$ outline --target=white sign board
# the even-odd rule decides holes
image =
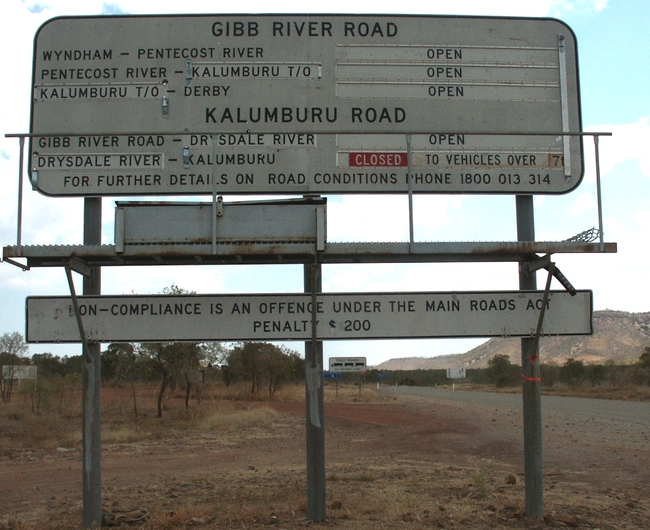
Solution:
[[[447,368],[446,371],[446,375],[448,379],[458,379],[465,378],[466,376],[466,368],[462,367],[464,368]]]
[[[84,296],[79,298],[81,316],[88,340],[97,342],[281,340],[310,340],[312,336],[312,302],[309,294],[241,294],[227,295]],[[540,291],[499,291],[501,292],[355,293],[320,294],[316,303],[317,319],[317,336],[319,340],[519,336],[534,336],[544,293]],[[27,342],[81,342],[71,297],[27,297]],[[580,291],[573,297],[565,291],[551,291],[547,305],[542,333],[546,335],[580,335],[592,333],[592,291]]]
[[[25,379],[36,379],[37,375],[37,366],[15,365],[2,365],[2,375],[4,379],[16,379],[20,380]]]
[[[293,199],[295,200],[240,202],[218,202],[214,212],[212,203],[177,202],[172,203],[144,202],[116,202],[115,243],[117,252],[121,252],[130,245],[173,244],[204,244],[211,241],[213,228],[215,241],[234,243],[262,241],[267,242],[315,243],[320,251],[324,248],[326,236],[326,199]]]
[[[366,357],[331,357],[329,360],[329,371],[337,373],[346,372],[363,372],[367,370]]]
[[[583,171],[580,139],[559,134],[581,132],[576,50],[573,32],[559,20],[540,19],[380,15],[197,15],[177,16],[64,17],[50,20],[39,29],[35,41],[31,132],[37,135],[30,147],[33,184],[45,195],[206,194],[215,182],[220,193],[406,193],[406,133],[413,133],[412,158],[416,193],[565,193],[579,184]]]

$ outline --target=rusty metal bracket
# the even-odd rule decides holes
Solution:
[[[76,318],[82,344],[83,344],[82,353],[84,361],[89,365],[93,362],[88,351],[88,342],[80,312],[79,304],[72,276],[72,270],[71,259],[65,266],[65,270],[71,295]]]
[[[548,254],[542,257],[536,256],[538,258],[533,261],[525,262],[523,265],[523,269],[527,274],[531,274],[543,268],[548,269],[551,263],[550,255]]]
[[[72,270],[83,276],[87,278],[91,276],[91,268],[86,262],[81,259],[77,257],[72,257],[69,261],[67,266]]]
[[[576,296],[576,289],[560,270],[556,267],[555,263],[551,261],[551,256],[548,254],[533,261],[525,262],[522,266],[525,273],[530,274],[536,271],[542,269],[548,270],[550,274],[557,279],[560,283],[572,296]]]
[[[5,258],[1,261],[6,262],[19,268],[23,270],[24,271],[28,271],[31,269],[30,266],[26,265],[23,264],[13,260],[10,258]]]
[[[541,333],[543,322],[548,301],[550,294],[550,289],[552,277],[554,276],[555,264],[551,261],[548,270],[547,280],[545,288],[542,302],[542,306],[538,320],[535,336],[535,344],[534,351],[536,351]]]

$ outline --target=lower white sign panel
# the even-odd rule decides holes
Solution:
[[[46,195],[59,196],[206,195],[216,189],[219,194],[402,194],[408,192],[408,152],[405,134],[247,134],[158,135],[140,136],[125,135],[85,136],[37,137],[32,142],[31,178],[33,186]],[[430,193],[561,194],[572,190],[581,182],[582,160],[580,150],[565,167],[563,137],[536,135],[414,134],[412,138],[412,188],[414,193]],[[566,171],[576,178],[567,180]]]
[[[329,360],[329,371],[334,373],[347,372],[363,372],[367,370],[366,357],[331,357]]]
[[[312,336],[312,302],[309,294],[243,294],[239,295],[217,295],[91,296],[79,297],[80,313],[88,341],[99,342],[281,340],[310,340]],[[466,337],[528,336],[534,335],[543,301],[543,291],[501,291],[496,292],[360,293],[319,294],[316,305],[317,337],[321,340]],[[81,342],[71,297],[28,297],[27,302],[27,342]],[[565,291],[550,291],[542,331],[542,335],[580,335],[592,333],[592,291],[580,291],[573,297]]]

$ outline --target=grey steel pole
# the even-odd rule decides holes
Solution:
[[[522,391],[523,399],[525,478],[525,499],[526,515],[532,518],[539,519],[543,517],[543,480],[542,445],[541,392],[539,352],[537,341],[533,338],[521,338],[521,352],[523,387]],[[529,195],[516,197],[517,230],[518,241],[535,241],[533,197]],[[519,266],[519,285],[521,290],[535,290],[537,286],[535,272],[527,272],[522,261]]]
[[[18,190],[17,231],[17,246],[22,247],[22,215],[23,207],[23,179],[24,157],[24,145],[25,137],[20,135],[19,142],[20,146],[19,161],[19,171]]]
[[[83,445],[82,454],[83,462],[82,466],[83,474],[83,523],[85,528],[100,528],[102,523],[101,470],[101,408],[100,395],[101,373],[101,354],[100,343],[87,344],[83,357],[82,380],[83,391],[82,400],[82,441]],[[84,198],[84,245],[101,245],[101,198]],[[91,267],[90,277],[85,277],[83,283],[83,295],[101,295],[101,267]]]
[[[602,204],[601,181],[599,147],[599,134],[594,134],[595,161],[596,165],[596,173],[597,195],[598,214],[599,232],[600,251],[604,253],[604,234],[603,225]]]
[[[409,251],[412,251],[412,246],[414,242],[414,224],[413,201],[413,171],[412,148],[412,136],[410,133],[406,135],[407,151],[407,162],[408,166],[407,170],[408,192],[409,223]]]
[[[323,386],[323,341],[317,341],[314,333],[312,340],[305,342],[306,407],[306,447],[308,519],[317,522],[323,522],[326,518],[325,459],[324,399]],[[305,264],[304,269],[304,289],[306,293],[316,293],[321,292],[322,286],[320,264]],[[315,308],[311,317],[318,318]]]

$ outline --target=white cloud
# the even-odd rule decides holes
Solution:
[[[452,3],[445,0],[431,0],[425,3],[418,0],[413,0],[400,3],[398,9],[395,4],[388,3],[380,4],[371,0],[357,0],[353,2],[345,0],[330,0],[326,2],[305,3],[294,0],[275,1],[271,7],[268,2],[257,0],[246,0],[233,4],[223,4],[216,6],[212,0],[187,0],[183,2],[172,0],[142,0],[100,1],[52,0],[47,4],[55,6],[55,10],[63,10],[80,14],[85,11],[99,13],[108,7],[112,9],[118,8],[124,12],[135,14],[160,13],[191,13],[201,12],[206,13],[221,12],[252,13],[277,12],[294,13],[393,13],[397,11],[401,13],[460,14],[514,16],[545,16],[553,4],[553,0],[531,0],[524,2],[517,0],[494,0],[488,3],[481,0],[457,0]]]
[[[650,176],[650,116],[646,115],[640,118],[637,122],[629,124],[607,124],[589,129],[593,131],[612,132],[612,137],[602,136],[599,141],[601,172],[604,174],[611,171],[617,164],[629,161],[637,160],[645,176]],[[588,150],[593,154],[593,145]],[[593,161],[593,155],[589,158]],[[596,167],[592,165],[590,169]]]
[[[343,196],[341,202],[332,202],[328,204],[328,241],[332,242],[385,241],[408,241],[409,234],[408,227],[408,204],[405,196],[391,196],[374,197],[364,196]]]
[[[650,203],[648,203],[645,211],[641,211],[637,212],[633,215],[634,220],[638,223],[639,227],[649,232],[650,232]]]
[[[574,204],[569,211],[572,216],[576,216],[580,215],[586,211],[593,210],[597,205],[590,192],[580,194],[576,199]]]
[[[571,13],[581,12],[586,13],[599,12],[605,9],[608,5],[609,0],[552,0],[550,8],[554,16],[559,17],[566,12],[573,12]]]

